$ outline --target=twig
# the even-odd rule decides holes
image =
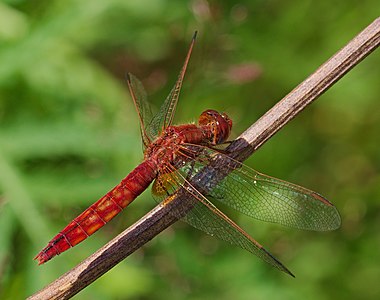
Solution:
[[[380,40],[380,18],[379,17],[315,72],[279,102],[246,131],[234,142],[228,147],[234,158],[242,161],[254,152],[287,123],[345,74],[379,46]],[[181,203],[181,195],[167,205],[158,205],[151,211],[132,226],[124,231],[102,248],[49,285],[27,299],[68,299],[84,288],[172,224],[179,219],[169,212]]]

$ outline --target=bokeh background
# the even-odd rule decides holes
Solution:
[[[169,92],[180,69],[194,30],[199,30],[199,35],[182,92],[176,118],[177,122],[193,122],[204,109],[210,108],[229,112],[235,123],[233,138],[237,136],[379,15],[379,0],[355,1],[250,1],[86,0],[50,1],[7,0],[0,2],[0,299],[22,299],[43,287],[87,257],[155,206],[149,191],[140,196],[128,209],[88,240],[42,266],[38,266],[32,259],[45,244],[72,219],[114,186],[140,162],[142,157],[137,117],[123,76],[129,70],[142,80],[153,106],[157,108]],[[306,232],[256,221],[227,209],[226,213],[269,249],[297,275],[294,279],[272,268],[249,253],[208,236],[179,221],[76,296],[78,299],[380,299],[380,156],[379,152],[380,106],[380,56],[378,50],[367,58],[268,142],[246,162],[257,170],[316,190],[335,203],[342,216],[342,227],[334,232]]]

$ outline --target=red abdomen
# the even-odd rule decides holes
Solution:
[[[156,176],[156,171],[151,161],[145,161],[138,166],[113,189],[100,199],[93,204],[77,217],[49,242],[47,246],[35,257],[39,264],[42,264],[59,254],[76,245],[85,239],[107,223],[127,206],[139,195],[146,189]]]

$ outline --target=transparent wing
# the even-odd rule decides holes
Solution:
[[[151,135],[146,126],[152,121],[152,114],[150,106],[147,100],[147,95],[143,86],[141,82],[131,73],[127,73],[127,81],[129,90],[135,106],[136,110],[138,114],[140,125],[140,129],[142,140],[144,150],[151,142],[156,136]]]
[[[147,132],[152,136],[156,136],[166,128],[172,124],[176,108],[176,104],[177,105],[182,84],[186,71],[190,58],[196,38],[197,32],[195,32],[193,37],[183,66],[180,72],[177,80],[175,84],[170,93],[163,104],[160,108],[159,112],[154,116],[149,125]]]
[[[194,227],[220,239],[242,248],[254,254],[276,268],[292,276],[294,276],[286,267],[235,223],[224,214],[199,192],[187,179],[193,176],[191,169],[191,162],[187,164],[186,171],[182,170],[175,170],[171,167],[168,167],[166,172],[161,172],[160,176],[155,181],[152,192],[155,200],[165,205],[175,197],[179,190],[183,191],[188,197],[184,206],[189,205],[191,208],[183,218],[184,213],[182,208],[175,209],[171,211],[176,217],[181,218]]]
[[[277,223],[284,225],[301,229],[325,231],[337,229],[341,222],[339,214],[335,206],[322,196],[315,192],[297,185],[262,174],[223,154],[217,151],[196,145],[188,145],[187,147],[197,152],[197,159],[190,168],[194,172],[198,172],[207,165],[217,156],[222,156],[224,161],[222,165],[220,163],[217,167],[219,173],[229,174],[223,178],[210,178],[208,184],[212,188],[207,195],[231,207],[244,214],[260,220]],[[228,173],[227,169],[236,169],[230,173]]]

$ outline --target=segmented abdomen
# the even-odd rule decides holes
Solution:
[[[156,176],[156,172],[152,162],[148,161],[144,161],[123,179],[121,183],[92,205],[76,218],[49,242],[47,246],[35,257],[39,264],[43,264],[55,256],[78,244],[103,226],[119,213],[135,199],[139,195],[146,189]]]

